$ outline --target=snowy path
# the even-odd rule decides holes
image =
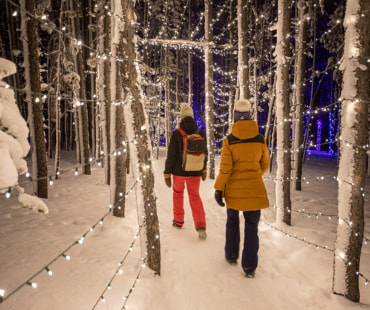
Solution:
[[[120,262],[126,254],[138,231],[134,192],[128,198],[126,208],[126,218],[120,219],[110,216],[106,217],[103,224],[87,235],[83,244],[74,246],[68,253],[71,257],[70,261],[60,258],[51,265],[52,277],[43,272],[33,280],[38,283],[38,289],[26,285],[0,305],[0,310],[89,310],[97,303],[96,309],[120,310],[125,302],[122,298],[136,285],[126,302],[127,309],[146,310],[223,310],[256,309],[260,310],[333,309],[370,309],[370,288],[360,280],[361,304],[353,304],[338,296],[331,294],[333,252],[308,246],[301,241],[286,237],[283,233],[271,230],[267,225],[260,224],[260,240],[259,265],[255,279],[245,279],[240,265],[231,267],[224,259],[225,209],[218,206],[213,200],[213,179],[201,183],[201,194],[206,210],[208,239],[204,241],[199,240],[193,225],[190,209],[185,194],[185,224],[183,230],[173,229],[172,224],[172,190],[165,186],[163,178],[164,153],[162,149],[159,160],[155,162],[156,187],[158,199],[158,213],[161,226],[161,244],[162,266],[161,277],[154,276],[148,268],[144,268],[137,282],[136,278],[141,269],[140,239],[136,240],[122,267],[122,273],[114,277],[112,288],[104,293],[105,303],[99,299]],[[20,208],[15,197],[0,201],[0,289],[5,289],[5,296],[76,240],[107,212],[109,201],[109,188],[103,184],[103,170],[96,167],[93,171],[93,176],[73,176],[74,165],[70,164],[72,172],[53,184],[48,201],[50,213],[46,215],[33,214],[30,210]],[[304,209],[308,212],[336,213],[336,182],[330,179],[336,172],[335,160],[323,157],[313,157],[304,166],[304,175],[313,180],[323,174],[329,179],[324,182],[314,182],[304,186],[304,192],[292,192],[293,209]],[[329,220],[324,217],[317,219],[294,213],[292,227],[281,227],[292,234],[296,234],[320,245],[334,246],[336,226],[336,219]],[[363,247],[360,271],[370,276],[370,249],[368,245]],[[370,215],[368,197],[365,203],[365,235],[370,236]],[[264,210],[262,220],[273,224],[275,209]],[[267,180],[266,184],[271,205],[274,201],[274,182]],[[370,185],[367,179],[366,191],[370,192]]]

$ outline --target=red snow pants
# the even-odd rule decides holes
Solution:
[[[179,226],[183,226],[185,213],[184,210],[184,195],[185,183],[186,185],[191,209],[195,227],[196,229],[201,228],[206,228],[206,223],[205,214],[202,201],[199,194],[200,183],[201,181],[201,176],[188,176],[186,177],[173,175],[173,210],[174,220]]]

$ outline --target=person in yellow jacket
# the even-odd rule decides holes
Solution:
[[[257,123],[250,119],[251,103],[245,99],[241,99],[235,103],[234,112],[234,122],[231,133],[224,139],[221,154],[221,160],[219,172],[214,186],[215,190],[215,199],[220,206],[226,206],[222,199],[225,198],[227,209],[226,236],[225,249],[225,258],[231,265],[236,265],[239,254],[240,233],[239,224],[239,211],[242,211],[245,220],[244,245],[241,264],[246,277],[254,277],[258,262],[258,251],[259,247],[258,228],[258,224],[260,219],[261,209],[268,208],[269,204],[265,187],[262,176],[269,166],[269,159],[267,146],[264,137],[259,134]]]

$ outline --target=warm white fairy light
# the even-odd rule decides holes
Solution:
[[[35,289],[36,289],[38,285],[37,284],[36,282],[27,282],[28,285]]]
[[[47,266],[45,269],[50,277],[51,276],[53,275],[52,269],[51,271]]]
[[[293,238],[301,241],[305,243],[310,247],[313,245],[317,249],[321,248],[329,251],[334,252],[334,250],[329,248],[327,245],[323,246],[307,241],[305,237],[303,238],[298,237],[296,234],[294,235],[291,234],[286,232],[282,229],[280,229],[274,226],[273,225],[263,221],[262,219],[261,221],[262,223],[270,227],[270,229],[275,230],[276,230],[282,233],[286,236],[290,238]]]

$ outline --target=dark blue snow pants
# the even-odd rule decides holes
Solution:
[[[243,212],[245,221],[244,240],[244,248],[242,254],[242,267],[245,272],[252,272],[256,270],[258,263],[258,252],[259,246],[258,229],[258,225],[260,218],[261,210],[256,211],[247,211]],[[240,230],[239,225],[239,210],[227,209],[226,237],[225,254],[226,259],[236,260],[239,256]]]

